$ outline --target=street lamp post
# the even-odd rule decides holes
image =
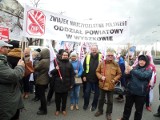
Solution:
[[[154,54],[156,58],[157,54],[157,41],[159,40],[156,40],[154,48],[155,48],[154,51],[155,54]],[[152,35],[154,33],[157,33],[157,31],[152,31]],[[152,36],[152,38],[153,38],[153,37]]]
[[[155,57],[157,57],[157,46],[158,40],[156,40],[155,51]]]

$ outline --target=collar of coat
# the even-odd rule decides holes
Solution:
[[[109,64],[113,63],[114,65],[118,65],[118,63],[113,60],[105,60],[105,62],[104,60],[105,64]]]
[[[21,58],[21,49],[19,48],[15,48],[11,50],[7,55],[9,56]]]
[[[7,62],[7,57],[4,55],[0,54],[0,60],[6,62]]]

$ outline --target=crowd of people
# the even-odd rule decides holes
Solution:
[[[78,54],[74,51],[70,53],[63,49],[59,50],[54,61],[50,61],[50,52],[48,48],[42,49],[38,49],[34,51],[26,47],[23,54],[18,41],[11,41],[9,44],[3,41],[0,41],[0,120],[18,120],[20,115],[20,110],[24,108],[23,99],[28,99],[31,93],[35,93],[35,97],[31,100],[35,101],[40,101],[40,106],[38,110],[37,115],[47,115],[47,105],[50,105],[54,92],[55,94],[55,102],[56,108],[55,115],[59,117],[60,111],[65,117],[67,114],[67,110],[66,108],[68,95],[70,99],[70,110],[79,110],[79,97],[81,85],[83,86],[83,96],[84,100],[83,109],[87,110],[91,102],[92,101],[90,110],[93,111],[97,111],[93,116],[98,117],[104,113],[103,107],[106,102],[107,106],[105,114],[107,120],[112,120],[113,102],[113,95],[115,91],[115,86],[120,83],[125,90],[123,94],[119,94],[116,99],[120,102],[123,102],[125,96],[125,101],[124,110],[121,117],[116,120],[129,120],[131,113],[133,104],[135,104],[135,109],[134,120],[141,120],[143,113],[143,108],[145,104],[148,111],[151,111],[150,100],[150,95],[149,97],[150,90],[152,90],[156,82],[156,69],[149,55],[139,55],[137,58],[137,64],[133,66],[134,62],[131,56],[128,55],[128,64],[125,56],[117,55],[119,56],[115,57],[114,50],[110,49],[106,51],[106,56],[103,56],[98,50],[98,46],[96,45],[91,46],[91,52],[86,54],[83,63],[78,59]],[[26,66],[30,61],[34,71],[28,74],[26,72]],[[54,69],[49,72],[50,66],[50,62],[54,62]],[[160,105],[158,111],[154,116],[156,117],[160,117]],[[93,91],[93,96],[92,100],[91,100],[90,96]],[[46,89],[48,89],[47,98],[46,95]]]

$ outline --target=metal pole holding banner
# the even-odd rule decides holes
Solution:
[[[23,59],[24,54],[23,56],[24,46],[24,37],[22,37],[22,39],[20,43],[21,45],[21,59]]]
[[[53,61],[55,61],[56,67],[57,65],[59,67],[58,63],[56,59],[56,55],[54,51],[53,47],[51,43],[52,42],[46,39],[46,43],[47,41],[48,43],[50,54],[50,68],[51,66],[51,61],[53,65]],[[60,70],[61,69],[58,69],[58,73],[61,80],[62,80],[62,76]]]

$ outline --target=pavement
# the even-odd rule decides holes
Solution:
[[[87,110],[83,110],[83,102],[82,91],[82,87],[81,89],[79,104],[79,110],[75,110],[71,111],[69,107],[70,107],[69,100],[70,100],[68,95],[67,108],[67,116],[63,116],[61,113],[58,117],[54,115],[55,111],[55,107],[54,96],[53,97],[52,103],[48,107],[47,105],[48,113],[47,115],[38,115],[36,114],[40,105],[40,102],[35,102],[31,100],[34,96],[32,93],[29,98],[24,100],[25,108],[21,113],[20,116],[20,120],[55,120],[53,119],[60,120],[106,120],[105,116],[105,112],[102,116],[96,117],[94,115],[97,110],[92,112],[91,112],[89,107]],[[160,120],[160,118],[157,118],[152,115],[157,112],[158,105],[160,104],[159,97],[158,89],[158,85],[160,82],[160,65],[156,65],[157,71],[157,83],[155,87],[154,88],[154,98],[151,106],[152,110],[151,112],[147,111],[144,105],[143,115],[142,120]],[[115,98],[114,100],[113,107],[112,120],[116,120],[121,117],[123,113],[124,105],[125,101],[123,102],[118,102]],[[132,113],[130,117],[130,120],[134,120],[134,115],[135,109],[133,105],[132,112]],[[93,94],[91,94],[90,103],[91,104],[93,96]],[[106,109],[107,104],[104,104],[104,112]],[[116,95],[114,95],[114,98],[118,96]]]

